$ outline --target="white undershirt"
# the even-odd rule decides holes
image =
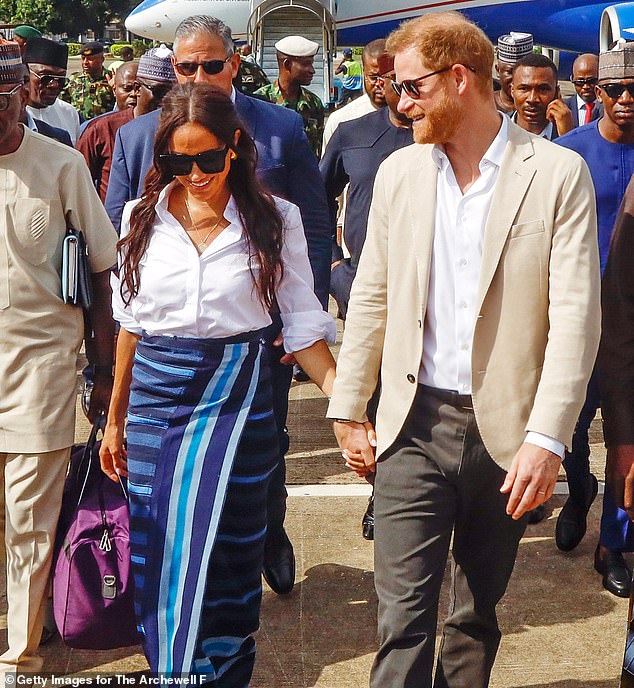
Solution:
[[[249,267],[245,233],[232,196],[223,215],[230,223],[200,255],[180,223],[167,211],[168,194],[177,182],[173,182],[161,192],[156,208],[156,218],[147,250],[140,263],[141,276],[139,294],[125,307],[120,294],[119,278],[112,276],[114,317],[126,330],[138,334],[162,335],[198,338],[224,338],[263,328],[271,324],[271,318],[256,295]],[[335,342],[336,326],[331,316],[323,310],[313,291],[313,280],[299,208],[277,197],[276,203],[284,221],[284,243],[282,251],[284,275],[277,288],[277,300],[283,324],[284,348],[288,352],[301,350],[321,339]],[[131,212],[138,199],[125,204],[122,220],[122,237],[128,233]],[[254,259],[252,266],[256,274],[258,268]]]
[[[423,355],[418,378],[421,383],[433,387],[468,394],[472,393],[472,353],[485,227],[508,138],[509,119],[502,115],[502,123],[498,133],[480,162],[480,175],[466,192],[462,193],[449,160],[441,146],[434,146],[432,157],[438,168],[436,199],[435,226],[427,306],[423,335]],[[565,448],[561,442],[538,433],[529,432],[525,440],[562,456]]]

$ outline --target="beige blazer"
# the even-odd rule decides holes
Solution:
[[[509,138],[485,229],[475,332],[472,353],[472,392],[475,416],[484,443],[492,458],[506,470],[529,430],[556,438],[569,447],[596,355],[600,332],[600,282],[594,188],[586,164],[576,153],[528,133],[510,123]],[[376,179],[366,241],[352,291],[334,390],[327,417],[364,420],[366,407],[381,371],[382,390],[377,418],[378,455],[386,451],[395,440],[413,403],[423,348],[423,327],[426,309],[435,218],[437,168],[431,157],[432,145],[412,145],[393,154],[381,165]]]

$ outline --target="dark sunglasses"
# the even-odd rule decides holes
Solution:
[[[144,82],[136,81],[134,84],[134,90],[138,92],[142,87],[150,91],[154,97],[164,96],[171,88],[173,84],[148,84]]]
[[[65,86],[68,79],[64,76],[55,75],[51,74],[39,74],[30,69],[30,73],[34,75],[40,82],[41,86],[44,88],[48,87],[51,85],[56,84],[62,90]]]
[[[23,84],[18,84],[11,90],[7,92],[0,92],[0,111],[6,111],[9,106],[11,97],[23,88]]]
[[[228,145],[220,149],[210,149],[194,155],[175,153],[160,154],[159,158],[164,163],[168,172],[174,176],[184,176],[190,174],[195,161],[201,171],[206,174],[216,174],[220,172],[224,169]]]
[[[419,82],[432,76],[443,73],[452,69],[456,65],[450,65],[446,67],[429,73],[417,78],[400,82],[393,80],[391,85],[395,93],[400,97],[404,90],[410,97],[415,98],[420,97],[420,92],[418,86]],[[477,71],[471,66],[465,65],[466,68],[475,73]]]
[[[232,56],[228,56],[225,60],[208,60],[200,62],[186,62],[174,63],[175,71],[182,76],[189,77],[194,76],[200,66],[207,75],[216,75],[223,71],[225,64],[231,60]]]
[[[625,91],[629,92],[630,97],[634,98],[634,83],[626,84],[614,83],[609,84],[599,85],[599,87],[607,94],[610,99],[617,100],[622,96]]]
[[[598,84],[598,78],[594,77],[578,79],[571,79],[571,82],[576,86],[581,87],[585,85],[590,85],[594,86]]]

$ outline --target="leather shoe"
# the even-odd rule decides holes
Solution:
[[[532,525],[536,524],[542,521],[546,517],[546,512],[544,504],[541,504],[528,512],[528,523]]]
[[[603,587],[610,592],[615,595],[622,598],[627,598],[630,596],[632,573],[621,553],[611,550],[602,550],[598,545],[595,553],[594,564],[595,570],[603,576],[602,581]]]
[[[270,588],[279,595],[286,595],[292,591],[295,581],[295,558],[292,545],[283,527],[279,532],[268,536],[265,544],[263,568],[263,575]]]
[[[374,514],[374,495],[369,499],[367,507],[362,519],[362,534],[363,538],[370,541],[374,540],[374,525],[375,521]]]
[[[577,547],[585,535],[587,527],[587,516],[590,508],[598,492],[598,482],[595,476],[590,473],[588,486],[590,486],[585,495],[584,502],[580,504],[569,497],[563,507],[557,519],[555,534],[555,538],[556,546],[562,551],[570,551]]]

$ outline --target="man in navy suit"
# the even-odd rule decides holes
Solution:
[[[300,207],[315,284],[315,291],[323,306],[327,306],[330,276],[331,236],[327,202],[316,159],[310,148],[301,117],[290,110],[246,96],[232,88],[232,81],[238,73],[241,57],[235,53],[230,29],[220,20],[206,16],[194,16],[184,20],[176,31],[173,62],[178,82],[194,81],[209,83],[223,90],[233,98],[238,113],[254,140],[258,151],[257,171],[259,178],[270,192],[283,197]],[[286,508],[285,471],[284,455],[288,448],[288,436],[285,428],[292,369],[280,348],[279,325],[271,335],[271,356],[275,414],[280,443],[280,463],[270,482],[268,505],[268,528],[264,562],[264,576],[271,588],[280,595],[290,592],[294,584],[295,564],[292,546],[283,527]],[[119,129],[116,136],[111,171],[106,199],[106,208],[115,228],[119,229],[123,206],[128,201],[141,195],[146,174],[153,162],[154,136],[158,125],[159,111],[132,120]]]
[[[564,101],[571,111],[575,128],[599,119],[603,114],[603,106],[597,99],[596,87],[598,83],[598,56],[590,53],[578,56],[573,64],[571,80],[576,90],[576,94],[565,99]]]

